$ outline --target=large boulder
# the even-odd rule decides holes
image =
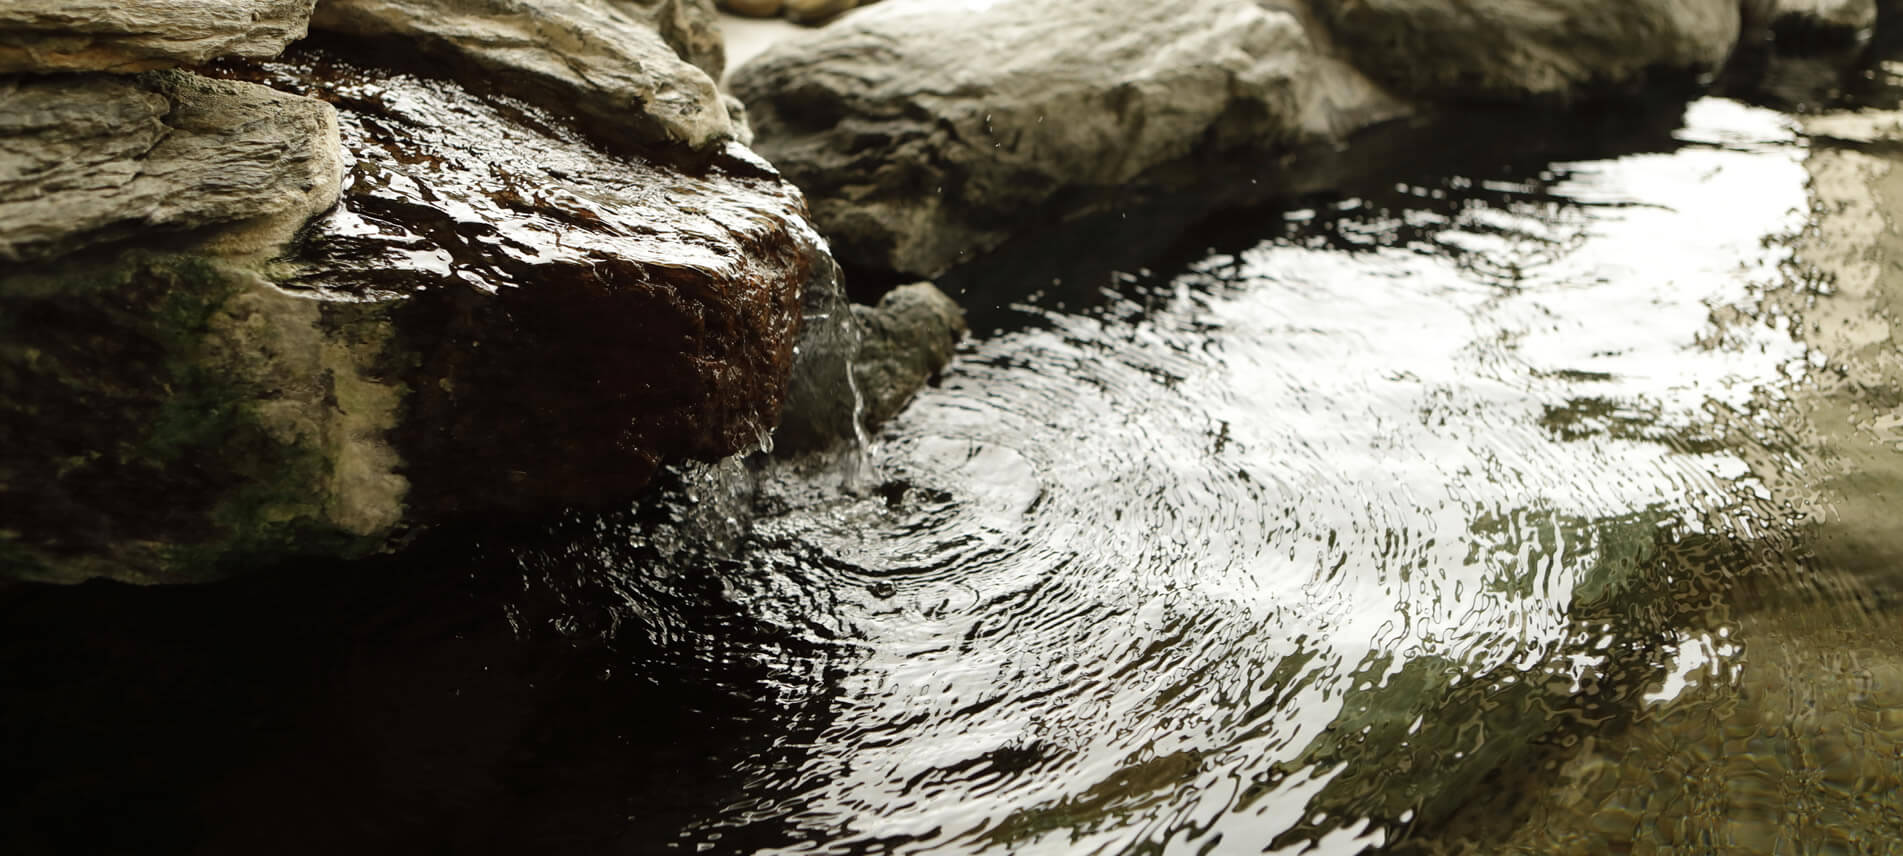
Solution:
[[[268,57],[277,55],[291,42],[304,37],[315,0],[8,0],[0,5],[0,73],[63,71],[135,72],[195,64],[225,56]]]
[[[728,144],[695,171],[607,153],[519,102],[486,100],[457,86],[348,64],[317,54],[300,54],[249,73],[259,81],[337,104],[342,144],[350,156],[341,204],[280,257],[215,251],[229,231],[217,226],[169,235],[152,230],[91,233],[89,251],[54,257],[43,241],[29,264],[0,267],[0,505],[12,510],[0,530],[0,577],[65,581],[101,576],[148,583],[218,578],[289,557],[355,555],[388,546],[405,531],[447,520],[612,504],[636,495],[668,460],[717,458],[763,444],[776,420],[792,360],[802,292],[832,269],[796,191],[747,150]],[[121,168],[101,157],[95,172]]]
[[[812,33],[774,46],[730,74],[730,87],[747,103],[758,150],[807,192],[817,219],[843,262],[863,268],[930,278],[975,253],[993,248],[1026,225],[1102,206],[1107,193],[1139,183],[1179,181],[1206,171],[1196,164],[1241,153],[1279,153],[1307,145],[1324,145],[1405,110],[1353,69],[1323,53],[1300,15],[1244,0],[1190,0],[1172,5],[1130,0],[1002,0],[979,8],[921,0],[886,0]]]
[[[1316,0],[1316,11],[1329,25],[1347,56],[1360,68],[1397,91],[1426,98],[1515,101],[1563,101],[1626,92],[1644,84],[1656,73],[1710,74],[1723,66],[1740,36],[1740,0],[1434,0]]]
[[[711,74],[683,58],[655,26],[666,19],[682,44],[705,36],[691,36],[692,26],[679,26],[679,12],[702,4],[620,0],[324,0],[312,20],[313,28],[359,37],[384,37],[442,62],[472,87],[497,89],[574,119],[604,144],[636,149],[682,147],[704,152],[735,136]]]
[[[0,263],[36,261],[136,235],[148,237],[216,230],[216,249],[227,252],[279,246],[310,218],[336,202],[341,166],[335,114],[330,105],[248,83],[210,80],[178,72],[155,72],[133,77],[97,75],[0,79]]]

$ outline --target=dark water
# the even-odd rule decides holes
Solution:
[[[1813,852],[1837,829],[1872,853],[1903,827],[1893,789],[1903,685],[1885,554],[1831,538],[1892,500],[1888,480],[1846,489],[1817,433],[1833,400],[1880,429],[1896,406],[1881,359],[1862,386],[1834,382],[1861,364],[1806,326],[1848,291],[1805,257],[1819,246],[1808,161],[1823,144],[1788,115],[1708,98],[1664,131],[1582,157],[1566,146],[1485,169],[1408,166],[1350,196],[1232,212],[1145,251],[1151,262],[1091,276],[1088,263],[989,272],[960,281],[978,333],[943,379],[878,436],[851,478],[819,464],[734,463],[686,474],[668,497],[627,513],[437,538],[403,557],[202,588],[15,589],[0,604],[0,666],[9,676],[0,747],[20,766],[0,795],[8,852],[877,853],[1514,851],[1680,846],[1691,852]],[[1845,720],[1791,732],[1803,703]],[[1826,774],[1844,753],[1869,761],[1848,777]],[[1881,546],[1881,522],[1856,530]]]

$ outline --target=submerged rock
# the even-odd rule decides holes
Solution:
[[[1299,16],[1244,0],[1202,0],[1166,6],[1134,0],[1003,1],[979,8],[917,0],[889,0],[800,39],[783,42],[733,72],[729,85],[747,104],[759,150],[808,193],[817,220],[846,264],[916,276],[934,276],[974,253],[992,249],[1027,225],[1102,205],[1105,192],[1147,183],[1184,183],[1208,171],[1192,161],[1334,143],[1361,127],[1404,111],[1354,70],[1322,53]]]
[[[143,0],[12,0],[0,5],[0,73],[75,71],[137,72],[199,63],[225,56],[261,58],[276,56],[291,42],[304,37],[315,0],[201,0],[189,4]]]
[[[1658,73],[1710,74],[1722,67],[1739,38],[1740,0],[1493,0],[1482,4],[1451,0],[1334,0],[1314,4],[1349,58],[1364,71],[1400,92],[1427,98],[1520,101],[1530,99],[1570,100],[1631,90]]]
[[[336,202],[342,168],[335,114],[328,104],[244,82],[211,80],[177,72],[158,72],[134,77],[94,75],[0,79],[0,262],[35,261],[134,236],[151,237],[216,230],[206,249],[221,252],[274,250],[304,223]]]
[[[710,73],[683,58],[656,27],[658,21],[678,21],[699,4],[615,0],[325,0],[311,21],[314,28],[358,37],[383,37],[402,41],[434,59],[447,62],[466,84],[506,92],[574,119],[604,143],[616,146],[683,146],[698,151],[710,150],[734,134]],[[673,27],[677,39],[691,45],[705,41],[705,34],[683,39],[677,34],[701,32],[694,27]],[[705,50],[686,53],[711,64]]]
[[[776,421],[790,366],[802,292],[831,268],[796,191],[746,150],[729,144],[697,172],[605,153],[535,108],[506,98],[482,98],[454,85],[354,66],[316,54],[300,54],[244,75],[336,103],[343,145],[351,155],[341,206],[316,224],[301,247],[273,262],[215,258],[196,240],[218,241],[217,231],[169,241],[143,231],[108,255],[50,258],[0,274],[0,430],[10,441],[0,460],[0,504],[32,512],[9,518],[0,536],[0,567],[8,577],[64,581],[103,576],[150,583],[214,578],[296,555],[354,555],[386,546],[405,531],[449,519],[604,505],[634,497],[665,461],[718,458],[760,444]]]

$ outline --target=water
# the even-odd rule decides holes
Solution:
[[[1017,325],[982,338],[880,438],[873,459],[885,482],[865,496],[816,497],[794,483],[780,511],[760,519],[727,586],[764,621],[841,645],[827,726],[801,747],[798,767],[772,771],[773,812],[799,832],[786,852],[975,852],[999,846],[1069,852],[1289,848],[1351,853],[1450,817],[1465,794],[1448,791],[1538,753],[1536,744],[1609,702],[1588,688],[1670,628],[1676,609],[1607,626],[1623,592],[1654,589],[1688,543],[1749,530],[1762,510],[1752,469],[1714,426],[1714,413],[1747,414],[1758,396],[1804,377],[1808,351],[1778,324],[1713,327],[1714,312],[1756,313],[1762,294],[1777,287],[1807,207],[1803,150],[1787,118],[1713,99],[1692,105],[1675,150],[1552,166],[1511,180],[1458,176],[1286,212],[1255,227],[1272,237],[1164,272],[1123,275],[1091,308],[1020,304]],[[1534,709],[1488,723],[1468,706],[1503,699]],[[688,834],[713,836],[729,818],[719,814]],[[742,802],[733,817],[757,824],[763,808]]]
[[[195,590],[40,589],[7,603],[0,667],[23,677],[9,744],[52,784],[1,795],[44,841],[192,852],[908,853],[1499,852],[1885,852],[1903,828],[1903,650],[1893,630],[1903,373],[1888,325],[1896,289],[1869,250],[1887,240],[1875,214],[1903,194],[1869,117],[1815,121],[1708,98],[1662,132],[1404,167],[1351,195],[1227,213],[1130,265],[1109,245],[1114,275],[1061,260],[963,279],[977,334],[940,382],[876,436],[850,479],[815,473],[812,459],[697,469],[644,509],[439,539],[393,560]],[[97,822],[97,805],[128,805],[118,824]]]

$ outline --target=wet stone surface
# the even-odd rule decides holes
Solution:
[[[416,374],[402,446],[423,514],[530,508],[550,502],[597,504],[630,495],[667,459],[719,457],[758,444],[775,423],[790,368],[802,290],[826,267],[796,191],[742,147],[730,146],[698,173],[603,153],[560,123],[519,101],[472,96],[454,84],[374,71],[319,52],[234,72],[335,103],[351,163],[342,206],[315,226],[284,285],[332,301],[382,307],[394,318],[400,341],[390,371]]]

